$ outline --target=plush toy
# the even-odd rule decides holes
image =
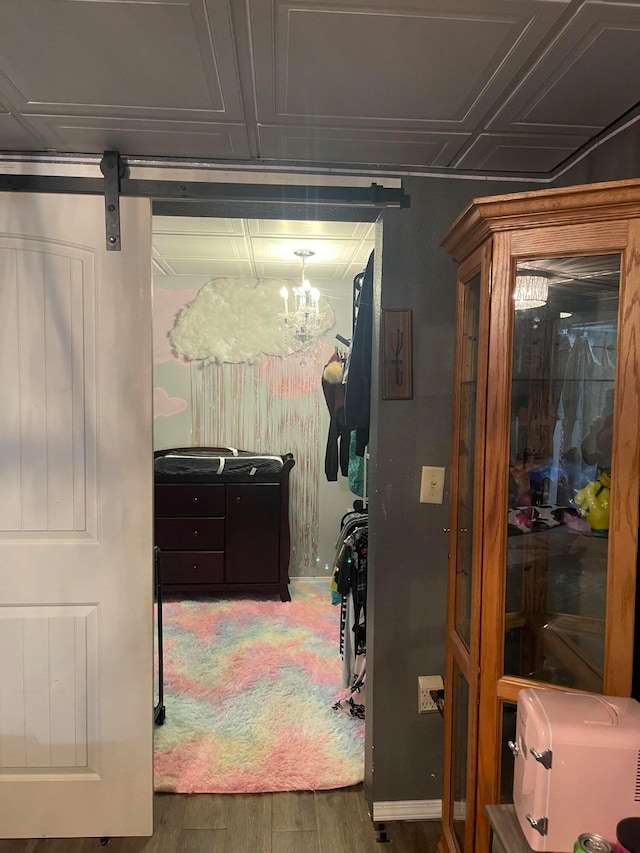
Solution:
[[[575,495],[575,501],[580,508],[582,517],[586,518],[591,527],[593,535],[605,537],[608,535],[609,521],[610,489],[610,476],[608,472],[603,470],[599,474],[597,481],[591,481]]]
[[[324,367],[323,374],[323,380],[330,384],[338,384],[342,382],[343,376],[343,366],[341,362],[336,360],[337,361],[331,361]]]

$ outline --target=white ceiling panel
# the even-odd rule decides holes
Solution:
[[[479,135],[455,164],[459,167],[481,170],[496,170],[505,172],[516,171],[521,160],[523,148],[526,152],[534,171],[547,172],[569,156],[575,148],[577,138],[573,136],[525,135],[488,133]],[[586,136],[581,141],[586,142]]]
[[[34,148],[39,148],[42,144],[42,140],[40,136],[26,128],[15,116],[7,112],[3,112],[0,106],[0,138],[2,146],[7,150],[16,150]]]
[[[154,235],[161,234],[168,234],[172,235],[187,234],[201,235],[206,234],[226,236],[244,236],[246,232],[246,220],[240,219],[205,217],[159,216],[153,216],[153,227]]]
[[[356,251],[352,257],[351,261],[359,266],[360,270],[365,267],[370,254],[373,249],[374,245],[372,242],[363,242]]]
[[[41,136],[49,140],[51,147],[59,150],[101,152],[107,150],[127,151],[133,156],[143,155],[161,157],[171,157],[176,150],[182,151],[184,156],[199,158],[245,158],[250,156],[245,126],[241,124],[231,124],[208,122],[116,118],[101,116],[92,117],[80,116],[41,116],[27,115],[26,120]]]
[[[111,2],[87,0],[2,0],[2,25],[0,29],[0,69],[11,82],[9,102],[19,101],[23,112],[93,114],[97,108],[100,114],[188,112],[216,114],[228,120],[242,119],[227,3],[215,3],[205,7],[200,0],[168,0]]]
[[[400,162],[415,166],[446,166],[468,138],[470,134],[461,133],[413,132],[401,130],[394,131],[316,127],[258,125],[260,155],[266,159],[312,162],[352,163],[379,165],[383,164],[390,165]]]
[[[254,278],[255,276],[252,264],[247,261],[235,261],[227,259],[205,259],[184,258],[180,259],[172,259],[169,263],[170,274],[185,276],[192,276],[231,277]]]
[[[482,0],[445,0],[412,6],[398,0],[381,0],[329,6],[317,0],[276,0],[272,3],[251,0],[251,31],[256,33],[255,78],[259,121],[270,124],[284,118],[313,117],[316,123],[338,122],[414,126],[429,123],[439,125],[438,130],[468,130],[510,79],[566,5],[560,2],[494,0],[490,4]],[[273,33],[271,45],[264,33]]]
[[[260,237],[276,237],[285,238],[290,236],[300,240],[308,238],[360,240],[365,239],[373,239],[373,234],[375,223],[310,221],[286,220],[257,220],[249,219],[247,223],[248,233],[253,236]]]
[[[359,246],[359,242],[346,240],[320,240],[313,238],[298,239],[291,237],[281,239],[254,237],[251,240],[254,258],[258,261],[270,261],[291,260],[292,256],[296,258],[301,270],[302,263],[300,259],[295,257],[295,251],[302,250],[312,251],[314,255],[306,259],[306,266],[310,275],[316,267],[326,263],[333,264],[341,264],[348,263]]]
[[[505,174],[550,180],[586,150],[640,119],[640,0],[0,0],[0,151],[94,154],[113,149],[126,157],[179,159],[300,172],[312,167],[318,180],[329,169],[370,179],[407,174]]]
[[[316,253],[305,261],[307,276],[315,283],[320,280],[350,280],[363,269],[374,246],[374,223],[277,220],[243,220],[155,216],[153,220],[153,250],[156,267],[167,275],[190,275],[235,276],[252,278],[281,277],[299,281],[302,273],[302,259],[294,254],[295,250],[306,249]]]
[[[356,263],[349,265],[346,269],[343,277],[348,280],[352,282],[354,278],[365,270],[368,259],[370,252],[368,252],[366,257],[362,263]]]
[[[291,280],[296,283],[300,281],[300,274],[295,267],[290,264],[273,261],[256,261],[255,265],[257,278],[286,278]],[[307,272],[309,280],[314,284],[317,279],[339,279],[343,277],[343,267],[337,264],[317,264],[313,269],[309,268]]]
[[[182,234],[172,235],[166,233],[154,234],[153,244],[159,255],[168,259],[185,258],[211,258],[247,260],[250,258],[250,248],[244,238],[229,237],[210,235]]]
[[[491,123],[493,128],[558,133],[574,133],[590,136],[604,128],[636,104],[640,97],[640,19],[638,5],[599,3],[585,3],[534,65],[526,79]]]

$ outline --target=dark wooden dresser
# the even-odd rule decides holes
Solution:
[[[178,593],[185,597],[238,592],[279,594],[282,601],[290,601],[288,572],[290,551],[289,514],[289,474],[295,463],[291,455],[281,457],[283,464],[279,471],[261,472],[259,467],[249,471],[235,471],[228,464],[223,471],[206,478],[196,474],[197,482],[190,482],[189,474],[170,481],[155,474],[155,544],[160,550],[163,593],[167,595]],[[209,452],[214,456],[221,448],[178,448],[155,452],[154,457],[190,451]]]

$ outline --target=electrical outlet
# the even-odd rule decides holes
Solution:
[[[418,714],[434,712],[438,711],[436,704],[430,695],[430,691],[435,690],[441,690],[445,687],[442,676],[418,676]]]

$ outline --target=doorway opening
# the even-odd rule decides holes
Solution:
[[[330,582],[342,520],[363,492],[352,492],[348,476],[328,480],[324,464],[331,418],[322,387],[323,368],[354,334],[354,280],[364,270],[375,243],[375,221],[273,219],[259,215],[262,211],[252,210],[244,217],[182,215],[153,211],[154,377],[154,450],[185,447],[227,447],[266,454],[292,454],[296,463],[291,473],[290,527],[291,553],[289,568],[292,589],[310,589],[305,583],[319,582],[326,596],[326,607],[331,608]],[[293,287],[300,282],[300,250],[315,252],[306,261],[306,274],[335,315],[335,323],[308,346],[287,356],[255,354],[252,350],[252,322],[282,324],[281,312],[256,320],[249,301],[253,289],[268,281]],[[245,341],[245,359],[225,362],[217,350],[205,349],[202,358],[189,358],[177,349],[172,334],[180,317],[193,307],[208,287],[221,282],[241,288],[244,300],[232,302],[227,313],[234,341]],[[339,634],[337,630],[332,653],[340,660]],[[225,328],[213,330],[209,327],[218,345]],[[337,696],[345,685],[338,679],[334,687]]]

